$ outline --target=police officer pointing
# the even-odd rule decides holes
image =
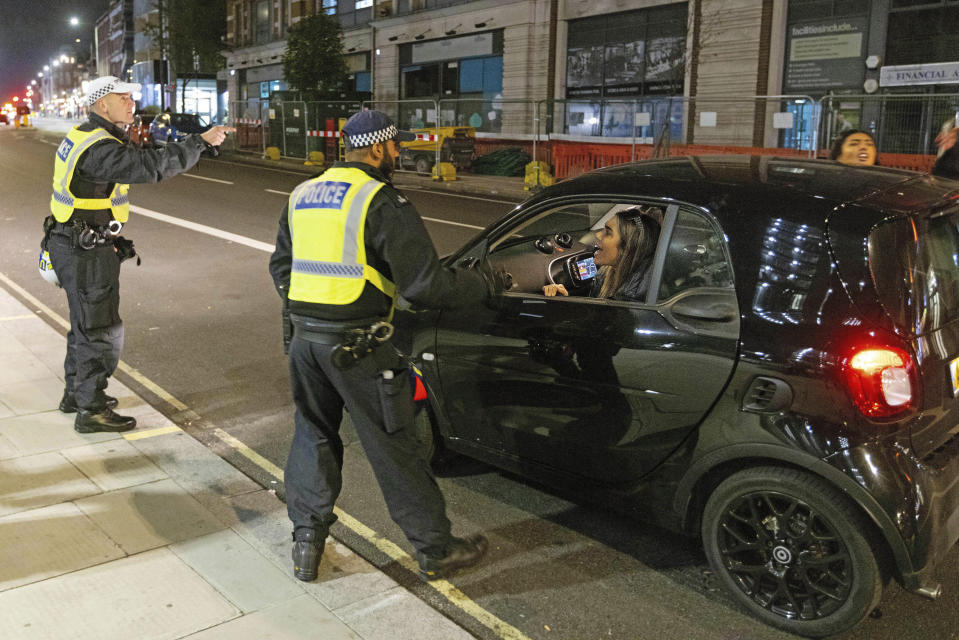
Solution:
[[[292,524],[294,576],[303,581],[315,580],[330,525],[337,519],[332,510],[340,492],[344,447],[338,429],[346,407],[394,519],[415,548],[422,579],[437,579],[480,560],[488,546],[481,534],[464,539],[452,537],[444,500],[412,429],[413,409],[409,364],[388,340],[392,328],[388,321],[398,297],[424,308],[447,308],[479,303],[490,295],[488,281],[475,271],[453,271],[441,265],[418,212],[390,183],[401,141],[414,140],[413,134],[399,130],[384,113],[364,110],[351,117],[343,128],[348,160],[295,188],[280,219],[276,247],[269,266],[279,293],[288,303],[294,330],[289,352],[292,393],[295,405],[295,432],[285,471],[286,504]]]
[[[122,259],[134,255],[132,243],[118,235],[129,214],[129,183],[154,183],[191,168],[198,160],[206,145],[220,145],[230,128],[216,127],[179,143],[170,143],[162,150],[139,149],[130,145],[123,128],[133,122],[134,102],[131,93],[139,91],[141,85],[121,82],[117,77],[105,76],[95,79],[88,85],[87,101],[90,111],[89,120],[69,131],[56,151],[52,197],[50,203],[52,214],[45,222],[44,248],[48,253],[57,278],[67,295],[71,328],[67,336],[67,351],[65,361],[65,392],[58,408],[65,413],[76,412],[75,431],[82,433],[126,431],[135,428],[136,419],[115,414],[116,399],[105,394],[105,388],[118,363],[123,340],[123,327],[119,314],[119,267]]]

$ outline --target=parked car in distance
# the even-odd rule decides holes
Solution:
[[[144,147],[152,146],[153,141],[149,131],[150,125],[156,116],[153,114],[135,114],[133,123],[130,126],[128,131],[131,143],[137,146]]]
[[[212,127],[204,117],[196,114],[186,113],[161,113],[149,124],[149,134],[157,145],[161,145],[170,142],[177,142],[182,140],[187,136],[194,133],[203,133]]]
[[[482,265],[505,271],[509,289],[485,306],[414,314],[398,312],[395,320],[402,325],[430,396],[416,430],[434,456],[444,447],[699,538],[720,584],[758,619],[792,633],[815,638],[839,633],[856,625],[878,605],[885,580],[895,578],[910,592],[934,598],[941,592],[934,572],[959,537],[959,275],[953,260],[959,252],[959,182],[880,167],[853,168],[826,161],[773,157],[725,156],[677,158],[609,167],[548,187],[506,215],[444,261],[455,268]],[[628,209],[625,225],[649,215],[662,224],[640,299],[590,297],[590,284],[608,274],[593,263],[595,233]],[[545,297],[546,284],[563,284],[570,296]]]

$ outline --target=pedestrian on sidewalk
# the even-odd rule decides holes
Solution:
[[[294,577],[304,581],[315,580],[330,525],[337,519],[332,510],[341,489],[344,447],[339,431],[345,405],[394,519],[415,549],[422,579],[437,579],[480,561],[489,544],[481,534],[464,539],[452,536],[442,494],[433,476],[425,452],[412,431],[414,411],[409,363],[388,340],[392,312],[400,298],[418,306],[433,309],[461,307],[482,302],[496,286],[474,270],[452,270],[442,266],[424,225],[413,205],[390,183],[401,141],[413,141],[413,134],[399,130],[386,114],[370,110],[354,114],[343,127],[347,159],[295,188],[281,216],[275,250],[270,261],[271,276],[290,313],[294,331],[289,348],[291,385],[295,408],[295,432],[285,471],[286,502],[293,529]]]
[[[217,126],[160,150],[142,149],[130,145],[124,128],[132,123],[135,104],[132,94],[140,91],[140,84],[125,83],[110,75],[90,81],[86,100],[90,119],[69,131],[59,147],[55,159],[51,214],[45,222],[44,250],[48,251],[54,272],[67,295],[71,328],[67,335],[67,350],[64,364],[65,390],[58,409],[66,414],[76,412],[75,431],[82,433],[126,431],[135,428],[136,420],[113,412],[118,400],[105,394],[107,384],[117,365],[123,341],[123,326],[119,314],[119,270],[122,259],[134,256],[133,243],[117,235],[129,216],[129,183],[155,183],[191,168],[207,146],[221,145],[229,128]]]

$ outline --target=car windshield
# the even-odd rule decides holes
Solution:
[[[937,330],[949,322],[959,318],[959,207],[952,207],[935,215],[925,216],[898,217],[878,226],[869,236],[868,253],[874,282],[881,304],[896,324],[905,331],[918,335]]]
[[[172,123],[178,127],[199,127],[206,126],[207,122],[203,117],[196,114],[173,114]]]

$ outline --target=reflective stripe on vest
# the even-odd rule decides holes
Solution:
[[[292,269],[288,296],[290,300],[319,304],[347,305],[356,302],[368,281],[392,300],[395,296],[395,284],[366,263],[364,230],[367,213],[374,196],[385,184],[354,168],[332,168],[321,175],[298,186],[291,194],[288,205],[289,222],[292,244]]]
[[[79,158],[90,146],[104,139],[111,139],[122,142],[100,127],[89,132],[80,131],[78,127],[73,127],[61,143],[56,154],[53,182],[53,192],[50,205],[51,211],[58,222],[64,223],[68,221],[75,210],[97,210],[110,209],[114,219],[122,223],[127,221],[129,214],[129,201],[128,197],[129,185],[117,183],[108,198],[78,198],[69,190]]]

